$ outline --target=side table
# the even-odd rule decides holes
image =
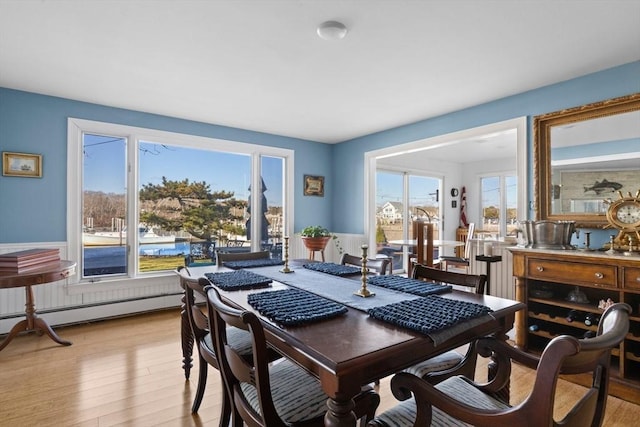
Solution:
[[[27,273],[20,273],[0,274],[0,289],[8,288],[25,287],[26,298],[25,309],[26,318],[14,325],[6,337],[0,344],[0,351],[4,349],[12,340],[16,336],[21,332],[35,332],[45,333],[54,341],[59,344],[69,346],[72,342],[61,339],[44,319],[38,317],[36,313],[34,297],[33,296],[32,286],[49,283],[61,280],[75,274],[76,263],[71,261],[61,261],[58,265],[51,266],[31,271]]]

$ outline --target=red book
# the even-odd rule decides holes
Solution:
[[[17,267],[19,266],[11,267],[0,267],[0,274],[19,274],[31,272],[50,267],[55,267],[60,264],[60,260],[52,261],[33,265],[24,267]]]
[[[36,259],[43,257],[56,255],[59,260],[59,249],[44,249],[34,248],[36,249],[31,249],[8,253],[0,254],[0,261],[13,261],[15,262]]]

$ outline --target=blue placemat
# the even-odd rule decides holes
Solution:
[[[211,281],[216,286],[222,290],[228,291],[260,288],[269,287],[272,279],[244,270],[236,270],[238,271],[227,272],[205,273],[205,277]]]
[[[381,275],[379,276],[373,276],[368,278],[367,281],[369,284],[421,296],[446,293],[452,291],[452,286],[439,283],[428,282],[421,280],[392,275]]]
[[[233,269],[251,268],[281,265],[285,263],[280,259],[262,258],[260,259],[231,261],[223,262],[223,266]]]
[[[436,295],[431,295],[425,297],[391,304],[370,309],[368,313],[374,318],[425,334],[429,334],[458,324],[467,320],[479,317],[492,312],[490,308],[479,304],[443,298]]]
[[[309,263],[302,266],[307,269],[321,272],[333,275],[340,276],[349,275],[354,274],[361,273],[361,268],[359,267],[337,264],[333,263]]]
[[[286,326],[290,326],[303,324],[334,317],[347,312],[348,310],[346,306],[308,292],[293,288],[282,290],[261,292],[248,295],[248,303],[264,316],[275,322]]]

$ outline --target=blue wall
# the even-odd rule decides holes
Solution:
[[[7,89],[0,87],[0,150],[43,154],[43,178],[0,177],[0,243],[51,242],[66,240],[66,174],[67,118],[71,117],[161,130],[291,149],[295,150],[295,230],[298,231],[306,225],[319,223],[330,227],[331,210],[329,197],[306,197],[302,195],[303,174],[332,176],[331,147],[326,144],[173,118]]]
[[[362,233],[364,229],[364,154],[370,151],[502,121],[524,116],[528,116],[529,130],[528,151],[529,155],[529,200],[533,199],[532,133],[531,128],[533,116],[589,103],[640,92],[640,61],[632,63],[530,91],[452,113],[344,142],[333,147],[332,156],[334,164],[334,188],[332,201],[334,206],[350,207],[333,210],[333,231],[340,232]],[[528,218],[533,218],[531,211]]]
[[[640,61],[541,88],[456,112],[333,145],[190,121],[0,88],[0,150],[43,154],[43,179],[0,177],[0,243],[66,241],[66,166],[67,118],[72,117],[280,147],[295,150],[295,231],[309,224],[322,224],[336,232],[362,233],[364,229],[364,154],[369,151],[523,116],[532,116],[640,91]],[[325,175],[326,197],[302,196],[303,174]],[[532,167],[530,163],[528,180],[532,183]],[[528,143],[529,154],[533,144],[530,136]],[[530,200],[533,193],[531,184],[529,190]]]

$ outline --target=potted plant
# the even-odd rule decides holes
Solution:
[[[327,228],[320,226],[309,226],[302,229],[300,233],[304,244],[307,249],[311,251],[322,251],[326,246],[329,240],[335,237],[331,233]]]

